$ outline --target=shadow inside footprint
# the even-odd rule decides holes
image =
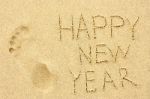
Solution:
[[[38,63],[35,67],[32,72],[32,79],[33,85],[37,88],[44,90],[45,89],[53,88],[53,84],[55,83],[54,80],[55,82],[55,78],[53,74],[50,73],[52,72],[50,72],[45,64]]]
[[[24,40],[26,36],[27,34],[28,36],[29,28],[29,27],[22,25],[18,27],[13,31],[9,41],[9,51],[12,55],[14,52],[18,52],[18,51],[21,47],[23,45],[21,45]]]

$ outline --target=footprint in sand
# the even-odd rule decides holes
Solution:
[[[52,73],[51,73],[47,67],[47,65],[43,63],[35,61],[31,61],[33,60],[27,58],[26,60],[25,56],[21,56],[20,54],[21,54],[22,43],[30,38],[29,36],[28,38],[30,31],[30,30],[28,26],[22,26],[24,25],[17,27],[13,32],[11,38],[10,36],[9,45],[9,50],[8,48],[9,53],[15,57],[19,57],[16,59],[21,59],[18,61],[21,61],[24,65],[24,67],[30,75],[31,77],[30,76],[33,86],[34,84],[34,87],[43,91],[45,90],[48,91],[52,91],[54,88],[56,81],[56,76]]]
[[[26,38],[24,36],[28,35],[29,31],[29,28],[26,26],[20,26],[16,28],[13,32],[9,40],[9,51],[12,55],[16,56],[21,48],[21,46],[24,40],[26,40]]]

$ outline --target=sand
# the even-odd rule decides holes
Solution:
[[[0,0],[0,79],[0,99],[150,99],[150,44],[149,46],[150,40],[150,1],[148,0]]]

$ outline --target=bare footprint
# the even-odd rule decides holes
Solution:
[[[33,64],[32,69],[28,71],[32,71],[31,74],[31,79],[34,86],[36,88],[45,92],[48,92],[54,90],[55,87],[54,87],[56,83],[57,76],[51,73],[48,69],[46,64],[35,62],[37,63]]]
[[[23,45],[22,44],[24,41],[29,39],[31,37],[27,37],[29,36],[29,27],[25,26],[20,26],[16,28],[13,32],[11,37],[9,41],[9,53],[12,55],[18,60],[25,65],[22,66],[27,70],[27,71],[30,75],[31,80],[34,87],[43,91],[52,91],[54,88],[54,86],[56,82],[56,76],[48,70],[47,65],[43,63],[36,61],[33,60],[28,58],[25,56],[19,55],[21,54],[20,49],[21,49]]]
[[[9,52],[15,56],[16,56],[19,50],[20,48],[21,50],[21,46],[24,41],[25,39],[26,41],[26,37],[29,33],[29,28],[26,26],[20,25],[22,26],[17,27],[13,32],[11,38],[10,36],[9,45]]]

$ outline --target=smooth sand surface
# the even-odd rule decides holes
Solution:
[[[0,0],[0,99],[150,99],[150,0]]]

